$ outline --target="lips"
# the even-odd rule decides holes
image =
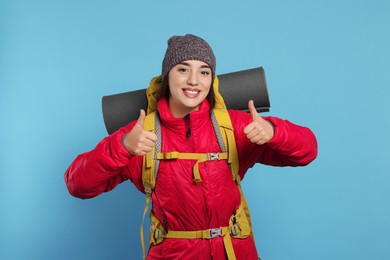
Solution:
[[[187,89],[183,89],[183,91],[185,95],[186,96],[190,98],[194,98],[198,96],[200,92],[200,90],[195,89],[191,89],[185,88]]]

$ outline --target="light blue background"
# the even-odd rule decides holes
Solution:
[[[390,2],[386,0],[268,1],[135,1],[82,0],[44,1],[0,0],[0,259],[141,259],[139,230],[145,197],[128,182],[118,186],[114,191],[90,200],[79,200],[68,195],[63,179],[66,168],[79,153],[92,149],[106,134],[101,111],[101,97],[146,87],[151,77],[159,74],[167,40],[171,35],[193,33],[205,38],[212,46],[217,57],[217,73],[221,74],[261,66],[265,68],[271,101],[271,112],[265,115],[274,115],[311,128],[319,140],[319,157],[310,166],[302,168],[274,168],[257,164],[248,174],[243,184],[252,215],[258,249],[264,260],[287,259],[390,259],[390,165],[390,118],[389,114],[390,82]]]

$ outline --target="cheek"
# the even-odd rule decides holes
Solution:
[[[211,87],[211,81],[209,81],[205,83],[206,88],[205,86],[205,92],[209,93],[211,89],[212,85]]]
[[[169,90],[171,94],[174,93],[179,92],[181,90],[180,85],[175,83],[176,82],[171,82],[173,83],[169,84]]]
[[[204,88],[208,90],[211,88],[212,81],[211,78],[206,78],[202,80],[202,85],[206,87]]]
[[[170,92],[174,91],[176,86],[177,86],[176,80],[174,78],[170,77],[169,77],[168,82],[168,88]]]
[[[181,85],[182,87],[184,81],[183,80],[182,78],[178,77],[170,77],[168,83],[170,87],[170,90],[175,90],[173,89],[181,88]]]

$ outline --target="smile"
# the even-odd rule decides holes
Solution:
[[[191,94],[198,94],[199,92],[200,91],[190,90],[185,90],[186,93]]]
[[[197,96],[200,92],[199,90],[189,89],[183,89],[185,95],[189,97],[193,97]]]

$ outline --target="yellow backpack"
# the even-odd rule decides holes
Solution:
[[[147,153],[143,158],[142,175],[142,180],[146,195],[146,201],[140,233],[144,260],[146,255],[145,241],[143,227],[146,214],[148,210],[151,199],[151,195],[155,187],[159,163],[160,160],[197,160],[193,168],[194,181],[200,183],[201,179],[198,168],[199,163],[214,160],[227,160],[232,173],[233,180],[237,183],[241,196],[241,203],[239,208],[233,213],[229,222],[229,226],[212,229],[193,231],[167,231],[151,211],[150,216],[151,226],[149,240],[150,245],[155,245],[161,243],[164,238],[193,239],[210,239],[219,236],[223,236],[224,244],[229,260],[236,259],[231,240],[231,236],[238,238],[245,238],[252,235],[251,222],[249,212],[240,184],[238,155],[231,120],[223,99],[218,90],[219,81],[215,76],[213,87],[216,102],[211,114],[211,117],[220,148],[222,152],[218,153],[181,153],[177,152],[161,153],[161,129],[158,114],[156,113],[157,105],[156,97],[161,84],[161,76],[152,79],[150,86],[146,91],[147,95],[148,103],[147,115],[144,122],[144,129],[157,134],[157,143],[151,152]]]

